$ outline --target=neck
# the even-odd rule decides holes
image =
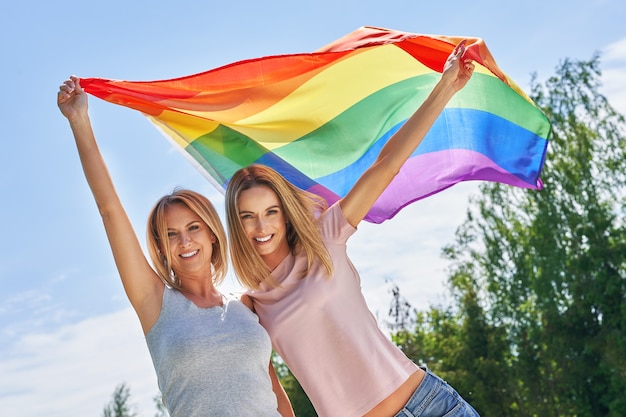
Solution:
[[[201,278],[195,277],[191,277],[187,276],[180,279],[180,291],[184,293],[203,298],[219,296],[221,295],[215,286],[213,282],[212,277],[205,277]]]
[[[288,250],[283,253],[275,253],[270,255],[262,256],[261,257],[263,261],[269,269],[270,271],[274,271],[275,268],[287,258],[291,252],[292,251]]]
[[[181,286],[180,291],[185,297],[201,308],[209,308],[224,305],[223,296],[211,283],[210,287],[188,286]]]

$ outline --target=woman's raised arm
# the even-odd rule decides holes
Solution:
[[[57,98],[57,104],[62,113],[68,120],[72,130],[85,176],[94,197],[104,225],[117,268],[127,295],[139,318],[145,334],[156,321],[160,312],[162,296],[164,285],[152,268],[145,256],[129,219],[120,201],[95,139],[88,112],[88,102],[87,95],[80,86],[80,80],[76,77],[71,77],[60,86]]]
[[[366,170],[348,193],[340,202],[343,212],[349,223],[356,227],[397,174],[403,165],[419,145],[454,94],[465,86],[473,73],[474,65],[471,61],[464,59],[465,47],[465,41],[461,41],[456,47],[446,61],[441,78],[424,102],[399,130],[393,135],[382,149],[376,161]]]

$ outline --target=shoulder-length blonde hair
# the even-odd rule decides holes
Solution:
[[[330,277],[334,267],[315,221],[317,215],[321,214],[327,207],[326,201],[318,196],[300,189],[291,184],[281,175],[271,168],[258,164],[253,164],[236,172],[232,177],[228,185],[225,196],[228,230],[232,263],[237,277],[241,284],[248,288],[259,289],[260,283],[265,281],[274,288],[277,284],[270,274],[271,272],[247,237],[242,224],[238,209],[240,196],[243,191],[256,186],[266,186],[276,193],[286,217],[288,223],[287,230],[287,239],[290,250],[294,254],[301,249],[305,250],[307,257],[307,268],[303,275],[308,273],[315,259],[320,259]]]
[[[165,284],[176,289],[180,289],[180,281],[171,267],[172,261],[170,254],[170,246],[167,232],[168,228],[165,216],[166,209],[173,205],[180,204],[185,206],[198,215],[216,237],[213,249],[211,261],[213,273],[212,280],[216,286],[223,282],[227,271],[227,245],[226,234],[219,217],[212,203],[204,196],[194,191],[183,189],[177,189],[170,194],[163,196],[155,205],[150,213],[147,224],[147,244],[150,257],[157,274]]]

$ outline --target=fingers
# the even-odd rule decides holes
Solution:
[[[72,76],[63,82],[59,87],[58,95],[60,99],[62,97],[67,99],[76,94],[82,94],[83,91],[80,85],[80,78]]]
[[[461,58],[464,54],[466,49],[467,39],[462,39],[456,46],[452,54],[459,58]]]
[[[66,80],[59,88],[59,90],[57,96],[57,102],[59,105],[68,102],[71,98],[74,92],[74,86],[73,86],[71,81],[70,80]]]
[[[71,81],[67,80],[59,87],[59,93],[63,93],[70,94],[74,91],[74,85],[72,85]]]
[[[71,77],[70,75],[70,80],[73,82],[76,89],[78,93],[83,93],[83,90],[81,85],[80,84],[80,78],[76,76],[72,75]]]
[[[459,69],[468,75],[471,75],[473,72],[475,67],[472,58],[465,58],[465,54],[467,50],[467,39],[462,39],[455,47],[449,58],[451,62],[452,61],[458,61]]]
[[[448,57],[446,65],[453,66],[459,65],[457,67],[463,70],[465,63],[469,61],[463,59],[466,49],[467,40],[463,39],[455,46],[453,50]]]

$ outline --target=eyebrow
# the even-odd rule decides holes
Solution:
[[[197,223],[202,224],[203,222],[199,220],[193,220],[188,223],[184,225],[184,229],[185,228]],[[167,227],[167,229],[168,231],[173,230],[178,230],[176,229],[169,227]]]
[[[272,205],[264,209],[263,211],[265,211],[276,208],[280,209],[282,207],[278,204],[274,204],[276,205]],[[252,214],[254,212],[250,210],[241,210],[237,212],[239,213],[237,214],[248,214],[248,213]]]

